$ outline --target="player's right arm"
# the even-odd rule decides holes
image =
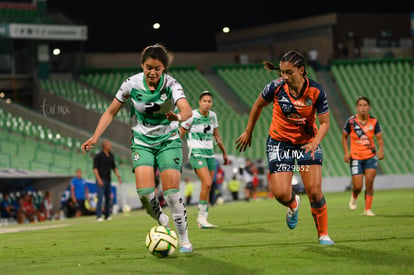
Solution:
[[[343,130],[342,136],[342,140],[341,138],[342,145],[344,152],[344,161],[348,163],[349,163],[350,159],[351,159],[351,155],[348,146],[348,138],[349,134],[344,131]]]
[[[115,97],[110,105],[102,115],[98,123],[94,133],[93,136],[83,143],[81,147],[83,152],[89,151],[93,149],[99,138],[107,128],[110,124],[115,116],[121,108],[123,104],[117,99]]]
[[[236,141],[237,147],[236,145],[236,149],[243,153],[246,149],[248,147],[246,146],[251,147],[252,134],[253,134],[254,128],[263,108],[269,104],[270,103],[264,100],[261,94],[260,94],[253,106],[250,112],[249,119],[245,130]]]

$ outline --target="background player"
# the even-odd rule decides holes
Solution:
[[[382,160],[384,157],[383,149],[384,145],[381,128],[377,119],[369,115],[370,106],[370,102],[367,97],[361,96],[356,100],[356,114],[348,118],[344,125],[342,137],[342,144],[344,152],[344,161],[350,164],[350,168],[352,179],[352,194],[349,204],[349,208],[354,211],[357,207],[357,198],[363,187],[364,175],[365,177],[365,209],[363,214],[367,216],[376,216],[371,210],[374,192],[374,180],[377,172],[378,164],[378,159]],[[379,149],[377,152],[375,147],[374,136],[377,140]],[[350,144],[351,150],[348,149],[348,137],[350,137]]]
[[[213,103],[213,95],[208,91],[204,91],[200,94],[199,101],[199,108],[194,110],[191,118],[181,124],[180,130],[182,138],[187,132],[189,132],[187,141],[189,150],[189,158],[191,165],[200,179],[201,181],[201,187],[198,206],[199,210],[197,221],[200,228],[213,228],[217,226],[208,222],[209,199],[210,191],[213,181],[216,165],[216,160],[214,154],[214,142],[218,145],[223,154],[224,165],[226,165],[229,160],[218,129],[219,125],[216,113],[211,110]]]

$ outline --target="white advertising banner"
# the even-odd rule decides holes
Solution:
[[[8,33],[10,38],[25,39],[34,39],[57,40],[87,40],[87,26],[80,26],[58,25],[34,24],[27,24],[13,23],[9,25],[9,29]]]

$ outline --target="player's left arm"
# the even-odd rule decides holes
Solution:
[[[179,113],[177,113],[177,114],[172,111],[166,113],[167,119],[171,121],[178,121],[180,122],[185,121],[191,117],[192,117],[192,109],[187,100],[185,97],[183,97],[177,100],[176,106],[178,107]]]
[[[379,148],[377,153],[378,159],[382,160],[383,158],[384,160],[384,144],[382,136],[382,132],[381,132],[377,134],[376,137],[378,145]]]
[[[223,154],[223,159],[224,163],[222,164],[227,165],[228,163],[228,158],[223,142],[218,130],[218,128],[214,128],[213,134],[214,138],[215,141],[218,146]]]

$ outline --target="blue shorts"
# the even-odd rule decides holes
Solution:
[[[372,158],[364,160],[358,160],[352,159],[350,162],[350,166],[351,174],[352,176],[356,175],[363,174],[366,169],[377,169],[378,165],[378,160],[376,156],[372,157]]]
[[[314,160],[311,155],[311,152],[305,153],[305,150],[300,147],[304,144],[296,145],[289,142],[285,142],[279,141],[273,139],[269,136],[267,140],[266,151],[268,161],[269,173],[288,172],[301,172],[309,170],[309,165],[322,165],[323,159],[322,149],[319,144],[314,154]]]

